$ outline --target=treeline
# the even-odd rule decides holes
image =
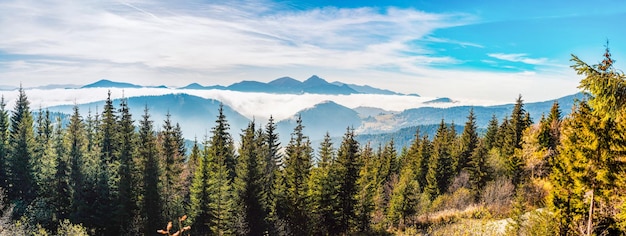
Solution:
[[[581,88],[589,95],[587,101],[579,101],[569,117],[563,118],[558,102],[538,123],[533,123],[520,95],[510,116],[500,121],[493,116],[484,135],[478,136],[474,112],[470,111],[461,134],[442,120],[434,137],[420,136],[418,130],[411,144],[398,153],[392,142],[374,147],[356,141],[354,130],[348,127],[339,145],[334,145],[328,134],[318,147],[312,147],[303,121],[299,118],[287,144],[281,145],[273,118],[265,126],[252,122],[240,134],[240,143],[234,143],[228,121],[221,109],[210,134],[192,147],[188,156],[180,126],[167,117],[162,127],[154,127],[147,108],[137,121],[131,115],[125,99],[116,108],[109,96],[101,113],[82,116],[76,106],[68,124],[64,126],[47,111],[31,112],[26,94],[22,88],[12,111],[7,111],[4,99],[0,100],[0,185],[3,195],[0,234],[65,235],[155,235],[171,221],[183,223],[166,229],[172,232],[189,225],[191,235],[365,235],[441,233],[465,219],[509,219],[506,233],[525,235],[622,234],[626,229],[626,191],[624,187],[624,156],[626,149],[626,107],[626,85],[624,74],[614,69],[607,49],[603,63],[591,66],[574,57],[574,70],[587,77],[581,81]],[[475,226],[453,229],[475,235]]]

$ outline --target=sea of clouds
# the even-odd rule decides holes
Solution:
[[[249,92],[242,92],[223,90],[197,90],[162,88],[83,88],[79,89],[27,89],[25,91],[32,110],[60,105],[81,104],[105,100],[110,90],[112,99],[152,95],[181,94],[187,94],[209,99],[214,99],[222,102],[250,119],[254,118],[264,120],[272,115],[276,121],[289,118],[304,109],[309,108],[326,101],[331,101],[349,108],[366,107],[378,108],[389,111],[402,111],[406,109],[428,106],[433,107],[445,107],[469,105],[474,106],[496,105],[494,101],[461,99],[453,98],[455,103],[433,103],[427,104],[423,103],[437,98],[431,97],[423,97],[403,95],[383,95],[363,94],[341,95],[306,94],[276,94]],[[0,91],[0,95],[4,97],[7,109],[12,110],[18,95],[17,89],[9,91]]]

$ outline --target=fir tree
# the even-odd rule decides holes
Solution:
[[[53,197],[52,201],[56,218],[55,220],[59,222],[63,219],[69,219],[70,213],[71,213],[72,189],[70,185],[70,165],[68,162],[68,152],[64,140],[65,136],[60,117],[56,119],[57,124],[53,140],[54,144],[53,144],[55,152],[55,167],[54,178],[52,179],[53,185]],[[73,116],[78,116],[78,109],[75,105]]]
[[[294,130],[291,136],[291,139],[285,150],[286,155],[285,170],[285,175],[288,205],[289,209],[289,223],[293,234],[298,235],[302,235],[309,234],[309,211],[308,184],[309,175],[312,165],[312,150],[308,137],[304,135],[301,116],[298,116]]]
[[[263,157],[259,150],[255,126],[255,122],[251,122],[243,132],[245,133],[241,135],[241,144],[238,151],[239,155],[236,167],[236,177],[234,182],[234,186],[236,206],[236,212],[240,215],[237,226],[238,230],[238,234],[244,235],[263,235],[268,233],[265,212],[260,201],[261,187],[261,182],[262,178],[260,164]]]
[[[335,184],[336,179],[332,178],[330,171],[332,165],[334,165],[336,158],[335,153],[330,135],[327,132],[318,150],[318,158],[316,162],[318,164],[311,171],[311,176],[309,182],[309,194],[311,202],[311,209],[313,225],[314,225],[312,233],[316,234],[327,235],[332,230],[336,228],[334,220],[335,215],[334,208],[337,191]]]
[[[10,138],[10,158],[8,164],[9,170],[9,188],[8,196],[11,201],[19,204],[16,208],[18,216],[22,214],[21,209],[35,199],[37,192],[33,166],[34,160],[32,160],[33,154],[33,149],[35,145],[34,141],[33,118],[29,108],[29,102],[23,88],[20,87],[18,97],[11,117]]]
[[[233,196],[231,185],[230,173],[234,173],[234,167],[228,168],[230,162],[234,163],[234,149],[231,136],[228,132],[229,125],[224,115],[222,106],[220,106],[219,113],[216,126],[212,130],[212,137],[205,146],[205,152],[199,163],[198,168],[195,174],[191,190],[191,213],[193,225],[192,228],[197,234],[204,235],[208,234],[219,235],[230,234],[233,227]]]
[[[143,200],[141,203],[141,213],[144,219],[144,235],[150,235],[166,221],[161,218],[162,207],[161,196],[161,186],[159,183],[160,172],[157,146],[153,122],[150,118],[147,106],[146,108],[139,125],[139,130],[137,146],[138,163],[143,167],[141,195]]]
[[[67,147],[68,153],[69,177],[69,182],[71,190],[71,213],[70,217],[73,222],[86,222],[91,223],[86,220],[88,214],[87,209],[93,207],[87,203],[87,196],[85,192],[87,191],[87,178],[84,167],[86,163],[85,157],[87,146],[87,140],[85,127],[76,105],[73,113],[70,118],[65,137],[65,143],[69,146]]]
[[[437,196],[446,192],[453,176],[453,171],[451,167],[452,163],[452,158],[450,152],[450,136],[448,132],[450,132],[442,119],[433,141],[433,146],[431,160],[430,158],[428,171],[426,177],[427,186],[425,188],[425,192],[433,199]]]
[[[357,204],[355,211],[356,217],[356,224],[358,232],[369,232],[372,221],[372,213],[375,208],[374,196],[378,187],[376,176],[376,161],[374,153],[368,142],[361,150],[360,157],[360,162],[361,168],[359,172],[359,177],[357,181],[357,186],[358,192],[356,196]]]
[[[494,114],[488,124],[486,132],[485,132],[483,140],[484,140],[484,147],[489,151],[493,148],[497,146],[498,138],[498,132],[499,126],[497,118]]]
[[[478,144],[479,139],[478,138],[476,123],[476,120],[473,109],[471,108],[465,124],[463,132],[461,135],[460,140],[461,144],[460,149],[461,147],[460,153],[455,164],[457,171],[457,173],[466,168],[469,167],[468,163],[472,155]]]
[[[486,184],[489,179],[489,175],[487,159],[488,151],[485,146],[484,141],[479,141],[477,146],[471,156],[468,165],[467,170],[469,175],[469,179],[470,191],[474,197],[475,202],[479,198],[482,190]]]
[[[9,116],[7,110],[5,109],[6,105],[3,95],[0,100],[0,191],[7,191],[8,184],[7,180],[8,178],[7,165],[9,154],[10,147],[9,144]],[[5,198],[0,201],[6,200]]]
[[[179,152],[184,150],[184,142],[181,148],[181,138],[171,120],[171,115],[168,113],[163,125],[163,129],[159,134],[160,145],[162,152],[161,162],[163,167],[162,178],[163,187],[162,192],[163,201],[164,219],[174,219],[183,214],[182,209],[180,208],[183,199],[182,192],[182,181],[181,177],[184,165],[184,153]]]
[[[116,201],[117,201],[115,214],[117,223],[116,224],[119,228],[117,229],[120,234],[125,234],[130,233],[124,231],[129,229],[130,223],[129,219],[133,219],[133,213],[136,208],[134,204],[133,196],[135,196],[136,183],[133,177],[133,173],[136,169],[133,156],[135,146],[134,143],[135,127],[129,109],[127,99],[122,99],[119,112],[120,114],[120,118],[118,122],[119,132],[119,147],[116,155],[119,160],[118,172],[119,178],[117,189],[118,192]]]
[[[262,166],[262,173],[263,177],[261,193],[261,202],[266,212],[267,217],[266,221],[272,225],[275,225],[279,217],[279,210],[277,210],[277,191],[276,187],[279,186],[280,173],[282,166],[282,156],[279,152],[280,146],[278,134],[276,131],[276,124],[275,124],[272,116],[271,115],[265,127],[265,131],[261,139],[263,143],[260,149],[263,156],[263,161],[260,165]],[[272,232],[276,233],[275,229],[271,228]]]
[[[348,234],[353,228],[356,218],[355,209],[356,205],[357,183],[360,168],[359,163],[359,145],[355,138],[354,130],[349,128],[343,138],[341,145],[337,152],[337,159],[336,164],[332,170],[338,181],[337,210],[338,214],[337,219],[338,231],[334,234]]]
[[[99,134],[99,163],[97,166],[94,192],[95,196],[93,200],[93,221],[97,232],[106,234],[115,232],[115,227],[111,227],[114,223],[114,218],[111,210],[114,206],[114,202],[117,197],[117,187],[118,183],[114,177],[116,177],[119,164],[119,160],[116,156],[116,152],[119,145],[117,115],[111,99],[111,94],[109,91],[105,104],[98,130]]]

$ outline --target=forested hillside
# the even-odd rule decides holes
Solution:
[[[108,97],[100,114],[84,113],[76,105],[67,125],[47,111],[33,113],[24,89],[12,109],[7,108],[3,98],[0,103],[0,169],[1,207],[0,235],[151,235],[175,233],[179,235],[359,235],[418,234],[441,235],[460,234],[515,235],[618,235],[626,233],[626,195],[624,165],[626,150],[626,83],[624,73],[612,67],[613,61],[607,48],[602,62],[591,66],[573,56],[573,69],[583,77],[579,86],[587,96],[570,108],[554,103],[550,113],[533,121],[520,95],[511,113],[501,121],[493,117],[484,133],[479,134],[474,112],[470,109],[461,132],[442,120],[431,138],[417,130],[409,144],[398,152],[392,140],[381,146],[358,142],[354,130],[347,127],[341,142],[334,145],[329,135],[317,146],[312,146],[311,141],[306,127],[307,121],[298,116],[293,131],[279,133],[273,120],[265,124],[250,122],[245,130],[231,130],[221,105],[217,117],[206,117],[207,123],[214,122],[210,134],[197,141],[191,151],[186,150],[180,125],[166,115],[163,127],[155,127],[147,104],[141,117],[133,117],[125,98],[116,103]],[[573,109],[569,116],[563,118],[561,109]],[[289,143],[279,143],[280,136],[290,136]],[[232,135],[238,135],[240,142],[234,143]]]

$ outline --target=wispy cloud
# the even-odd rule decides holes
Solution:
[[[163,3],[136,1],[49,1],[4,1],[0,6],[0,52],[53,58],[58,61],[70,61],[69,71],[77,63],[85,69],[90,69],[95,73],[112,69],[125,71],[140,68],[148,74],[155,74],[155,71],[175,69],[189,73],[210,73],[242,67],[262,67],[279,68],[289,66],[308,66],[322,68],[361,69],[383,66],[393,66],[405,71],[411,71],[420,66],[436,63],[451,63],[453,58],[431,56],[425,49],[408,44],[411,40],[422,39],[437,29],[466,23],[471,20],[471,16],[459,14],[433,14],[411,9],[388,8],[383,10],[365,7],[352,9],[320,8],[304,11],[285,8],[271,2],[239,1],[235,4],[221,3],[199,3],[182,6],[176,6]],[[44,61],[24,60],[11,63],[32,68],[58,67],[64,65],[59,63],[47,65]]]
[[[513,62],[519,62],[532,65],[538,65],[545,64],[549,61],[548,60],[547,58],[529,58],[527,54],[523,53],[508,54],[506,53],[491,53],[487,56],[501,60]]]

